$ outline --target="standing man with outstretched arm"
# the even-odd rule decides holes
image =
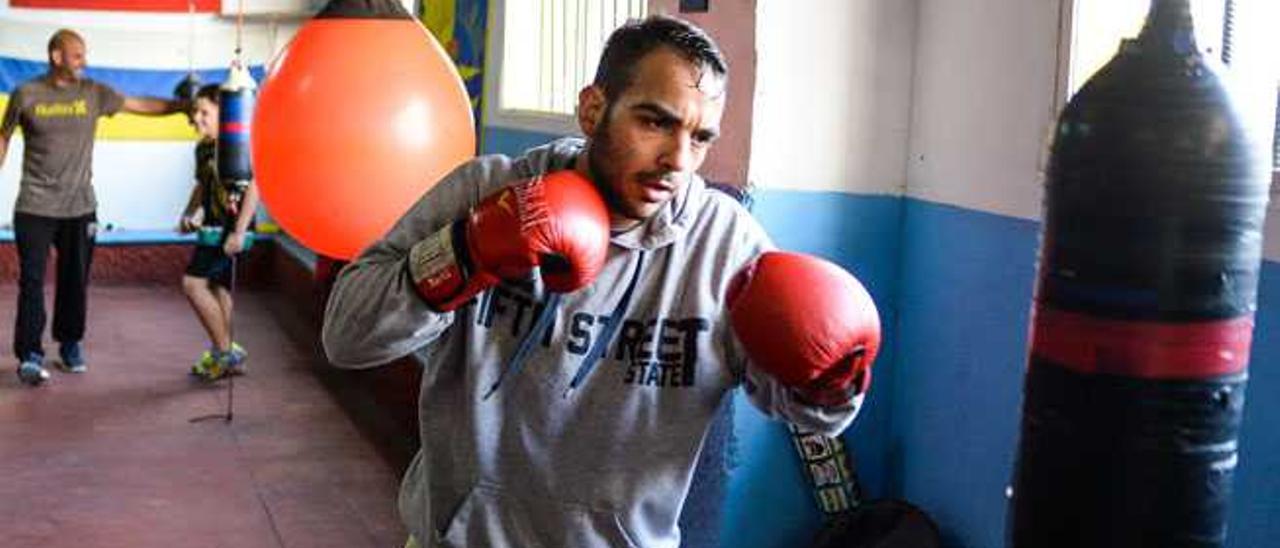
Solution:
[[[22,172],[13,223],[20,265],[18,306],[13,349],[19,362],[18,376],[25,384],[39,385],[48,379],[41,340],[46,320],[43,296],[44,272],[50,246],[58,249],[57,276],[52,336],[60,345],[58,366],[73,374],[87,371],[82,342],[85,330],[87,283],[97,228],[96,199],[91,180],[94,139],[98,118],[122,111],[150,115],[161,115],[185,110],[183,103],[153,98],[126,97],[110,87],[85,77],[86,43],[77,32],[61,28],[48,41],[49,72],[16,87],[0,120],[0,165],[4,165],[13,131],[21,127],[24,141]]]

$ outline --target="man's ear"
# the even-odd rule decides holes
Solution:
[[[605,110],[605,97],[602,89],[594,85],[590,85],[583,88],[579,93],[577,115],[579,126],[585,136],[592,136],[601,123]]]
[[[50,52],[50,62],[53,66],[58,67],[62,66],[63,62],[63,54],[60,48],[54,50]]]

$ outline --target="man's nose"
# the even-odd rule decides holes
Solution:
[[[670,137],[667,141],[661,159],[664,168],[674,172],[683,172],[688,171],[692,168],[695,157],[690,136],[681,132]]]

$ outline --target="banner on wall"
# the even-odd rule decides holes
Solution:
[[[454,61],[471,101],[478,139],[481,129],[484,53],[488,0],[424,0],[421,4],[420,18],[425,27],[434,35]]]
[[[16,8],[53,9],[64,10],[132,11],[155,12],[188,12],[190,0],[10,0],[9,5]],[[217,12],[220,7],[220,0],[194,0],[196,12]]]
[[[196,135],[184,116],[179,114],[160,117],[118,114],[100,119],[96,134],[99,139],[114,140],[194,140]],[[139,68],[107,68],[89,66],[85,72],[86,77],[107,84],[126,96],[171,97],[175,87],[187,74],[187,70],[163,70]],[[45,74],[47,70],[47,63],[24,60],[7,57],[0,53],[0,113],[4,109],[13,90],[22,83]],[[229,68],[197,69],[195,73],[201,82],[214,83],[225,81]],[[250,72],[257,81],[261,81],[264,74],[264,66],[250,66]]]

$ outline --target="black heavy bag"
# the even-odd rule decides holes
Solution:
[[[1058,121],[1046,176],[1045,211],[1010,522],[1011,548],[1216,548],[1224,545],[1253,322],[1268,187],[1265,142],[1245,122],[1214,61],[1196,48],[1188,0],[1154,0],[1139,38],[1125,41],[1116,56],[1073,97]]]
[[[852,459],[841,440],[791,427],[792,438],[816,497],[819,507],[826,517],[826,524],[811,545],[815,548],[938,548],[941,544],[937,527],[923,511],[907,502],[896,500],[863,501]]]

